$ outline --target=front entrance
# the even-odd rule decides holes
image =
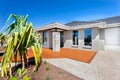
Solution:
[[[62,30],[60,33],[60,47],[63,47],[64,45],[64,32]]]

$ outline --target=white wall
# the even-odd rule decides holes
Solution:
[[[74,31],[70,30],[72,31],[64,31],[64,47],[68,48],[72,48],[85,49],[84,46],[84,29],[80,29],[79,31],[78,29],[78,47],[74,47],[72,44],[72,32]],[[98,51],[99,49],[104,50],[104,29],[101,29],[101,30],[98,28],[92,28],[92,50]],[[47,41],[47,46],[42,45],[44,46],[42,47],[51,48],[52,48],[52,32],[50,31],[48,31],[48,35],[47,38],[48,36]]]
[[[100,33],[99,28],[92,28],[92,50],[98,51],[99,49],[99,38],[100,40],[99,33]]]
[[[48,41],[49,39],[48,43],[48,45],[49,43],[48,48],[52,48],[52,32],[50,31],[48,31]]]
[[[100,29],[100,46],[99,44],[100,50],[105,50],[105,29]]]
[[[72,48],[85,49],[91,49],[95,51],[98,51],[100,47],[104,46],[103,45],[99,45],[100,41],[100,33],[99,28],[92,28],[92,48],[90,48],[86,46],[84,46],[84,29],[82,29],[78,30],[78,47],[73,46],[72,43],[72,32],[74,31],[65,31],[64,34],[64,41],[65,39],[64,43],[64,47],[68,48]],[[102,39],[101,42],[102,44]]]
[[[80,29],[79,31],[78,29],[78,47],[79,49],[83,49],[84,43],[84,29]]]
[[[71,48],[72,44],[72,31],[65,31],[64,34],[64,47],[69,48]]]

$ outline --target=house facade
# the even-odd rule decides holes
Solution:
[[[96,51],[100,50],[104,50],[108,47],[110,47],[114,46],[120,49],[120,16],[115,16],[117,17],[112,17],[98,20],[92,21],[74,21],[64,24],[59,23],[57,22],[51,23],[41,27],[39,27],[35,29],[37,33],[41,34],[43,43],[43,47],[48,48],[52,48],[54,52],[55,51],[59,51],[61,47],[69,48],[84,49],[88,49]]]

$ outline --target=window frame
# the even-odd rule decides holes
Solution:
[[[47,46],[47,42],[48,38],[47,40],[48,36],[48,32],[46,31],[44,31],[43,34],[43,45]],[[46,41],[46,45],[45,43]],[[45,39],[46,39],[46,40],[45,41]]]
[[[84,29],[84,46],[92,47],[92,28],[86,28],[86,29]],[[89,42],[86,44],[85,38],[87,38],[90,35],[90,42]],[[90,33],[88,34],[88,32],[87,32],[87,35],[86,35],[86,30],[91,30]],[[86,36],[88,36],[86,37]],[[89,39],[88,39],[89,40]]]
[[[74,30],[73,32],[72,30],[72,45],[74,46],[78,46],[78,34],[79,36],[78,30]],[[75,41],[73,35],[74,37],[74,35],[77,31],[77,36],[76,34],[77,38],[77,42],[73,42]],[[75,45],[75,43],[76,43],[76,44]]]

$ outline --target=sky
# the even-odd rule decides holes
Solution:
[[[38,27],[54,22],[59,22],[64,24],[68,22],[75,21],[87,21],[99,19],[113,16],[117,16],[120,15],[120,0],[0,0],[0,30],[5,24],[5,22],[9,15],[12,14],[21,15],[25,16],[27,13],[29,16],[28,21],[33,23],[34,28]]]

